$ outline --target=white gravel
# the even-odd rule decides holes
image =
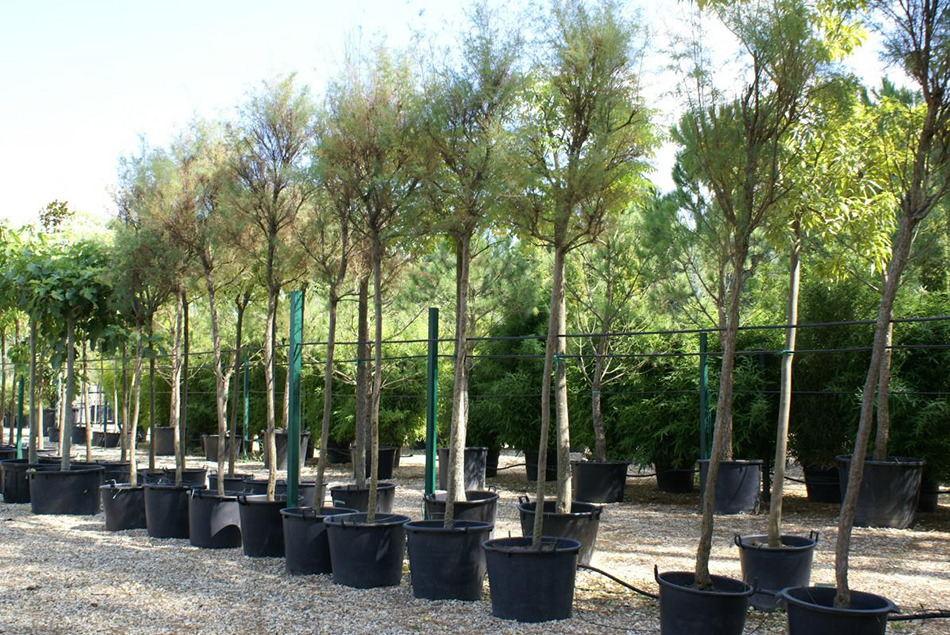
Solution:
[[[658,633],[657,605],[592,572],[578,572],[573,619],[538,625],[519,624],[492,618],[487,583],[483,602],[420,601],[412,597],[407,566],[399,588],[359,590],[334,585],[329,576],[291,577],[284,572],[283,559],[246,559],[239,549],[219,551],[194,548],[186,541],[147,538],[145,530],[107,533],[103,517],[32,516],[27,505],[0,505],[0,633],[150,633],[453,633]],[[608,506],[602,517],[594,564],[639,587],[655,592],[653,565],[663,570],[691,570],[698,531],[698,495],[669,495],[657,493],[653,478],[630,479],[626,503]],[[915,529],[906,531],[855,529],[851,587],[889,596],[907,612],[925,608],[950,608],[950,509],[945,504],[938,513],[924,516]],[[802,486],[791,482],[786,510],[786,530],[799,534],[815,529],[823,533],[815,557],[813,583],[833,583],[833,554],[836,511],[833,506],[807,504]],[[765,516],[738,516],[717,518],[712,572],[739,577],[739,562],[732,534],[761,532]],[[520,535],[516,496],[533,492],[519,466],[489,481],[501,494],[496,536]],[[421,518],[423,456],[404,457],[396,473],[396,512]],[[784,634],[784,616],[750,612],[746,632]],[[889,632],[931,634],[950,632],[947,620],[894,625]],[[350,482],[345,468],[331,467],[330,483]],[[116,460],[118,450],[95,450],[95,458]],[[265,474],[260,463],[244,463],[239,470]],[[517,463],[520,458],[504,456],[502,465]],[[191,465],[213,466],[193,458]],[[173,465],[163,456],[159,465]]]

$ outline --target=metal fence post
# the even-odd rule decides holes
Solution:
[[[430,307],[428,313],[428,333],[426,387],[426,440],[425,463],[425,494],[430,495],[435,492],[435,478],[437,406],[437,374],[438,352],[438,318],[439,312],[437,308]]]
[[[699,336],[699,405],[700,451],[700,458],[706,460],[710,458],[710,449],[709,445],[710,429],[708,399],[708,369],[707,356],[708,336],[706,332],[702,332]]]
[[[300,471],[300,379],[302,363],[302,325],[303,291],[293,291],[290,296],[289,358],[288,369],[289,376],[288,415],[287,476],[287,507],[298,507],[298,487]]]

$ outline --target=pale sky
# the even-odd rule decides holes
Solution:
[[[352,0],[341,2],[286,0],[275,2],[228,0],[130,2],[119,0],[11,0],[0,5],[0,216],[18,225],[35,220],[38,210],[53,199],[67,200],[72,208],[95,220],[108,218],[115,211],[108,191],[115,183],[118,157],[136,151],[141,136],[153,145],[162,145],[194,115],[230,117],[248,89],[278,74],[294,72],[318,94],[338,69],[347,39],[383,34],[391,46],[406,46],[415,31],[447,37],[463,17],[465,3],[452,0]],[[644,83],[650,105],[661,110],[664,124],[672,123],[678,106],[667,94],[678,79],[665,69],[664,51],[685,3],[634,1],[653,33],[645,70],[651,77]],[[866,82],[878,84],[881,71],[873,41],[850,63]],[[654,181],[668,188],[674,148],[665,145],[656,156]]]

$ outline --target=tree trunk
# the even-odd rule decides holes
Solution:
[[[465,232],[457,241],[456,335],[455,350],[455,362],[448,462],[448,478],[444,526],[449,529],[454,522],[455,501],[465,501],[464,455],[465,451],[467,423],[466,401],[466,387],[468,342],[467,337],[468,315],[468,299],[471,235]]]
[[[83,341],[82,358],[83,388],[82,403],[83,401],[83,421],[85,425],[85,454],[87,463],[91,461],[91,440],[92,426],[91,417],[89,416],[90,408],[89,379],[87,357],[87,343]]]
[[[869,369],[863,389],[859,424],[849,470],[848,485],[839,514],[835,567],[837,592],[835,599],[835,607],[850,607],[850,590],[848,582],[848,571],[850,544],[856,506],[863,477],[863,470],[870,436],[875,394],[883,358],[885,354],[893,307],[900,278],[908,260],[916,222],[912,221],[906,213],[900,217],[897,233],[892,246],[892,254],[887,277],[882,290],[881,302],[876,320],[874,339]]]
[[[7,363],[7,350],[6,329],[0,330],[0,421],[3,421],[6,415],[6,393],[7,379],[6,375]],[[10,437],[12,440],[13,434],[13,408],[10,411]],[[2,430],[0,430],[0,437],[2,437]]]
[[[371,463],[367,515],[367,522],[371,523],[375,521],[377,498],[378,476],[379,422],[379,410],[382,381],[382,365],[381,344],[383,331],[382,326],[381,254],[381,245],[378,231],[374,231],[372,237],[373,285],[374,289],[374,361],[372,395],[370,413],[370,457]]]
[[[183,309],[182,338],[182,380],[180,401],[181,409],[179,420],[179,434],[178,461],[176,467],[176,484],[181,484],[182,471],[186,468],[187,444],[188,387],[189,383],[190,332],[189,321],[189,301],[183,291],[182,296]]]
[[[121,461],[127,460],[128,456],[128,449],[130,444],[135,443],[135,440],[129,438],[129,402],[127,358],[127,345],[124,341],[122,344],[122,369],[121,374],[122,378],[121,399],[122,414],[120,427],[121,437]]]
[[[17,376],[18,374],[16,365],[14,363],[13,368],[13,384],[11,387],[11,395],[9,411],[11,414],[11,425],[9,430],[8,443],[11,447],[15,445],[15,428],[19,428],[20,423],[17,418],[17,410],[15,405]],[[17,318],[14,321],[14,343],[19,345],[19,322]]]
[[[594,432],[594,462],[606,462],[606,442],[602,414],[602,404],[601,393],[602,383],[605,367],[604,358],[607,348],[608,338],[607,334],[602,334],[597,342],[595,365],[592,381],[592,424]]]
[[[216,386],[216,401],[218,432],[217,463],[217,490],[219,495],[223,496],[225,492],[225,481],[223,477],[225,465],[226,441],[227,432],[226,423],[226,408],[225,381],[222,373],[220,339],[219,334],[214,285],[210,265],[205,261],[204,270],[212,339],[212,345]]]
[[[30,332],[29,351],[30,357],[29,380],[29,391],[30,411],[28,461],[29,464],[38,464],[37,444],[39,421],[38,422],[39,414],[37,411],[37,390],[38,386],[37,377],[37,353],[36,349],[37,331],[37,323],[34,317],[30,324]]]
[[[558,314],[558,330],[555,344],[559,361],[555,373],[555,387],[557,443],[557,463],[558,471],[556,509],[556,513],[570,513],[572,502],[572,476],[570,458],[570,445],[568,399],[566,376],[566,310],[566,301],[564,287],[564,271],[566,254],[563,254],[560,261],[561,272],[555,277],[558,286],[557,295],[559,307]]]
[[[886,461],[888,456],[890,420],[889,415],[889,383],[891,375],[891,368],[893,333],[893,322],[889,322],[885,338],[885,348],[882,354],[877,393],[877,418],[876,435],[873,456],[874,461]]]
[[[729,293],[729,304],[728,321],[724,335],[720,377],[720,384],[713,441],[706,479],[706,484],[702,505],[701,535],[697,553],[694,584],[697,588],[704,589],[712,588],[712,581],[709,572],[709,561],[712,543],[715,494],[719,468],[721,460],[731,460],[731,434],[730,426],[734,360],[735,356],[741,286],[741,266],[736,268]],[[744,262],[744,258],[737,262]]]
[[[143,356],[143,330],[140,323],[136,327],[137,338],[131,391],[133,402],[131,416],[126,423],[130,430],[129,462],[130,468],[130,485],[133,487],[137,486],[137,468],[136,457],[138,422],[140,414],[141,396],[141,380]]]
[[[265,384],[267,407],[267,429],[265,443],[265,448],[268,464],[268,481],[267,492],[268,500],[274,500],[275,496],[277,471],[276,466],[275,427],[275,405],[274,348],[273,334],[275,326],[277,298],[278,291],[274,285],[269,284],[265,343]]]
[[[330,422],[332,411],[332,385],[338,299],[336,285],[331,285],[329,292],[328,307],[328,331],[326,351],[326,357],[324,365],[324,383],[323,406],[318,460],[315,490],[317,498],[321,496],[323,489],[325,472],[327,461],[327,451]],[[318,513],[323,501],[319,499],[314,505]]]
[[[795,220],[795,237],[790,254],[789,285],[787,304],[787,324],[784,353],[782,360],[779,414],[776,437],[776,448],[770,505],[770,511],[767,526],[768,546],[776,548],[781,546],[781,528],[784,481],[787,458],[787,448],[792,382],[793,360],[796,343],[800,278],[800,256],[801,244],[800,223]]]
[[[172,374],[170,404],[169,425],[173,431],[173,451],[177,459],[180,444],[179,433],[181,376],[181,350],[183,306],[182,295],[180,292],[177,299],[175,333],[175,337],[172,352]]]
[[[154,316],[150,314],[148,320],[148,330],[150,341],[149,372],[149,428],[150,432],[149,455],[149,460],[148,467],[149,471],[155,471],[156,441],[156,419],[155,380],[156,363],[152,340],[154,333]]]
[[[547,464],[548,443],[551,420],[550,412],[551,380],[560,324],[559,312],[561,308],[560,291],[563,286],[564,250],[558,246],[555,251],[549,318],[542,375],[541,394],[541,425],[537,468],[536,509],[532,534],[532,547],[539,550],[541,545]]]
[[[228,460],[228,476],[233,478],[237,456],[237,416],[240,387],[240,364],[242,344],[243,319],[246,303],[240,303],[240,295],[236,303],[237,313],[235,349],[232,374],[234,385],[232,390],[229,437],[231,445]]]
[[[75,360],[74,341],[75,320],[71,315],[67,320],[67,337],[66,346],[67,350],[66,367],[66,383],[63,401],[66,406],[65,421],[61,427],[62,437],[62,445],[61,470],[66,471],[70,470],[71,452],[71,443],[73,422],[73,412],[71,406],[74,394],[74,364]]]
[[[355,396],[355,447],[353,459],[356,483],[359,488],[366,487],[365,474],[366,467],[365,460],[367,442],[368,384],[368,371],[369,367],[368,358],[368,295],[369,279],[367,275],[359,280],[358,313],[357,362]]]

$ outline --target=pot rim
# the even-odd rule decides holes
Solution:
[[[238,492],[228,492],[227,490],[223,496],[217,493],[217,490],[210,490],[202,488],[192,488],[189,493],[189,498],[210,499],[216,499],[220,501],[237,501]]]
[[[781,547],[771,547],[766,544],[751,544],[751,541],[758,539],[767,539],[767,534],[748,534],[746,535],[734,534],[734,542],[739,549],[744,549],[774,553],[792,553],[808,551],[813,549],[817,546],[820,535],[818,531],[811,531],[808,536],[800,536],[792,534],[781,534],[780,539],[790,537],[810,541],[810,544],[798,545],[787,545],[783,543]]]
[[[307,506],[285,508],[280,510],[280,514],[285,517],[303,520],[318,520],[322,521],[327,517],[344,514],[357,513],[358,509],[330,506],[322,506],[320,509],[321,513],[314,513],[314,508]],[[331,513],[322,513],[325,510],[336,510]]]
[[[694,572],[667,571],[660,573],[656,564],[654,567],[654,579],[660,587],[666,586],[687,593],[709,597],[739,597],[750,596],[758,591],[757,587],[740,580],[726,576],[714,575],[709,576],[714,580],[724,580],[737,583],[742,585],[746,588],[741,591],[707,590],[684,586],[675,583],[665,579],[661,576],[673,573],[682,573],[694,576]]]
[[[487,504],[493,501],[497,501],[500,497],[497,492],[488,490],[465,490],[466,496],[473,494],[486,495],[486,496],[472,500],[457,501],[456,504],[463,503],[461,504],[476,505]],[[438,490],[430,494],[424,494],[424,500],[437,503],[446,503],[447,490]],[[444,498],[439,498],[440,493]]]
[[[791,592],[800,589],[809,590],[813,589],[836,590],[830,587],[787,587],[776,592],[776,597],[796,606],[821,613],[839,615],[864,616],[881,615],[891,613],[900,613],[899,609],[894,602],[887,598],[876,594],[858,591],[851,591],[852,596],[857,595],[867,598],[874,598],[882,601],[885,605],[876,609],[864,609],[842,608],[820,604],[791,596]]]
[[[356,513],[333,515],[325,518],[324,523],[329,526],[338,527],[344,529],[386,529],[398,526],[402,526],[409,522],[410,518],[407,516],[396,514],[387,514],[377,513],[374,522],[370,523],[366,522],[365,520],[361,521],[353,517],[367,517],[367,512],[356,512]]]
[[[128,483],[123,483],[109,482],[111,483],[106,483],[100,486],[100,491],[104,490],[123,491],[136,491],[140,490],[144,491],[144,484],[133,486]]]
[[[925,460],[913,457],[909,457],[889,455],[885,461],[879,461],[865,458],[864,465],[911,467],[923,467],[925,464]],[[836,455],[836,463],[846,463],[850,464],[852,460],[852,455]]]
[[[286,506],[286,495],[284,494],[275,495],[274,500],[268,500],[267,494],[253,494],[241,493],[236,496],[237,500],[240,505],[256,506],[269,505],[279,505]]]
[[[348,484],[344,485],[333,485],[329,487],[329,492],[338,491],[369,491],[370,487],[369,485],[361,488],[354,484]],[[395,489],[396,484],[392,482],[387,481],[377,483],[377,490],[384,489]]]
[[[552,511],[543,510],[541,515],[549,517],[571,517],[575,518],[588,517],[595,519],[599,519],[604,509],[604,504],[600,504],[583,501],[572,500],[571,503],[572,508],[570,512],[563,513]],[[537,501],[530,501],[525,497],[521,497],[517,506],[519,512],[530,514],[536,514]],[[574,505],[589,505],[592,509],[585,511],[574,511]],[[555,503],[552,499],[545,499],[544,504]],[[528,505],[533,505],[535,508],[527,508]]]
[[[626,466],[632,465],[630,460],[612,460],[598,461],[591,459],[584,459],[582,460],[571,460],[571,465],[581,464],[584,465],[608,465],[613,466],[622,464]]]
[[[407,531],[412,533],[429,534],[465,534],[477,532],[491,532],[494,528],[494,524],[482,521],[468,520],[457,520],[453,521],[453,526],[449,528],[444,527],[443,520],[432,519],[430,520],[421,520],[411,521],[405,524]]]
[[[78,465],[75,469],[63,470],[62,469],[50,470],[45,469],[41,470],[36,469],[39,465],[35,467],[31,467],[26,471],[30,476],[34,476],[38,474],[51,475],[58,476],[68,474],[83,474],[91,472],[104,472],[105,468],[100,465]]]
[[[580,542],[574,539],[564,537],[542,536],[542,543],[554,543],[554,549],[535,550],[523,548],[531,545],[532,537],[512,537],[491,539],[484,542],[481,547],[487,552],[493,551],[511,556],[512,555],[548,556],[567,553],[578,553],[582,546]]]
[[[195,484],[189,484],[183,483],[179,485],[172,483],[144,483],[143,485],[146,489],[167,490],[174,490],[187,491],[193,489],[203,489],[203,487]]]
[[[734,459],[729,461],[723,460],[718,461],[720,466],[725,465],[753,466],[753,465],[762,466],[764,462],[762,459]],[[696,462],[700,464],[709,464],[712,459],[700,459]]]

